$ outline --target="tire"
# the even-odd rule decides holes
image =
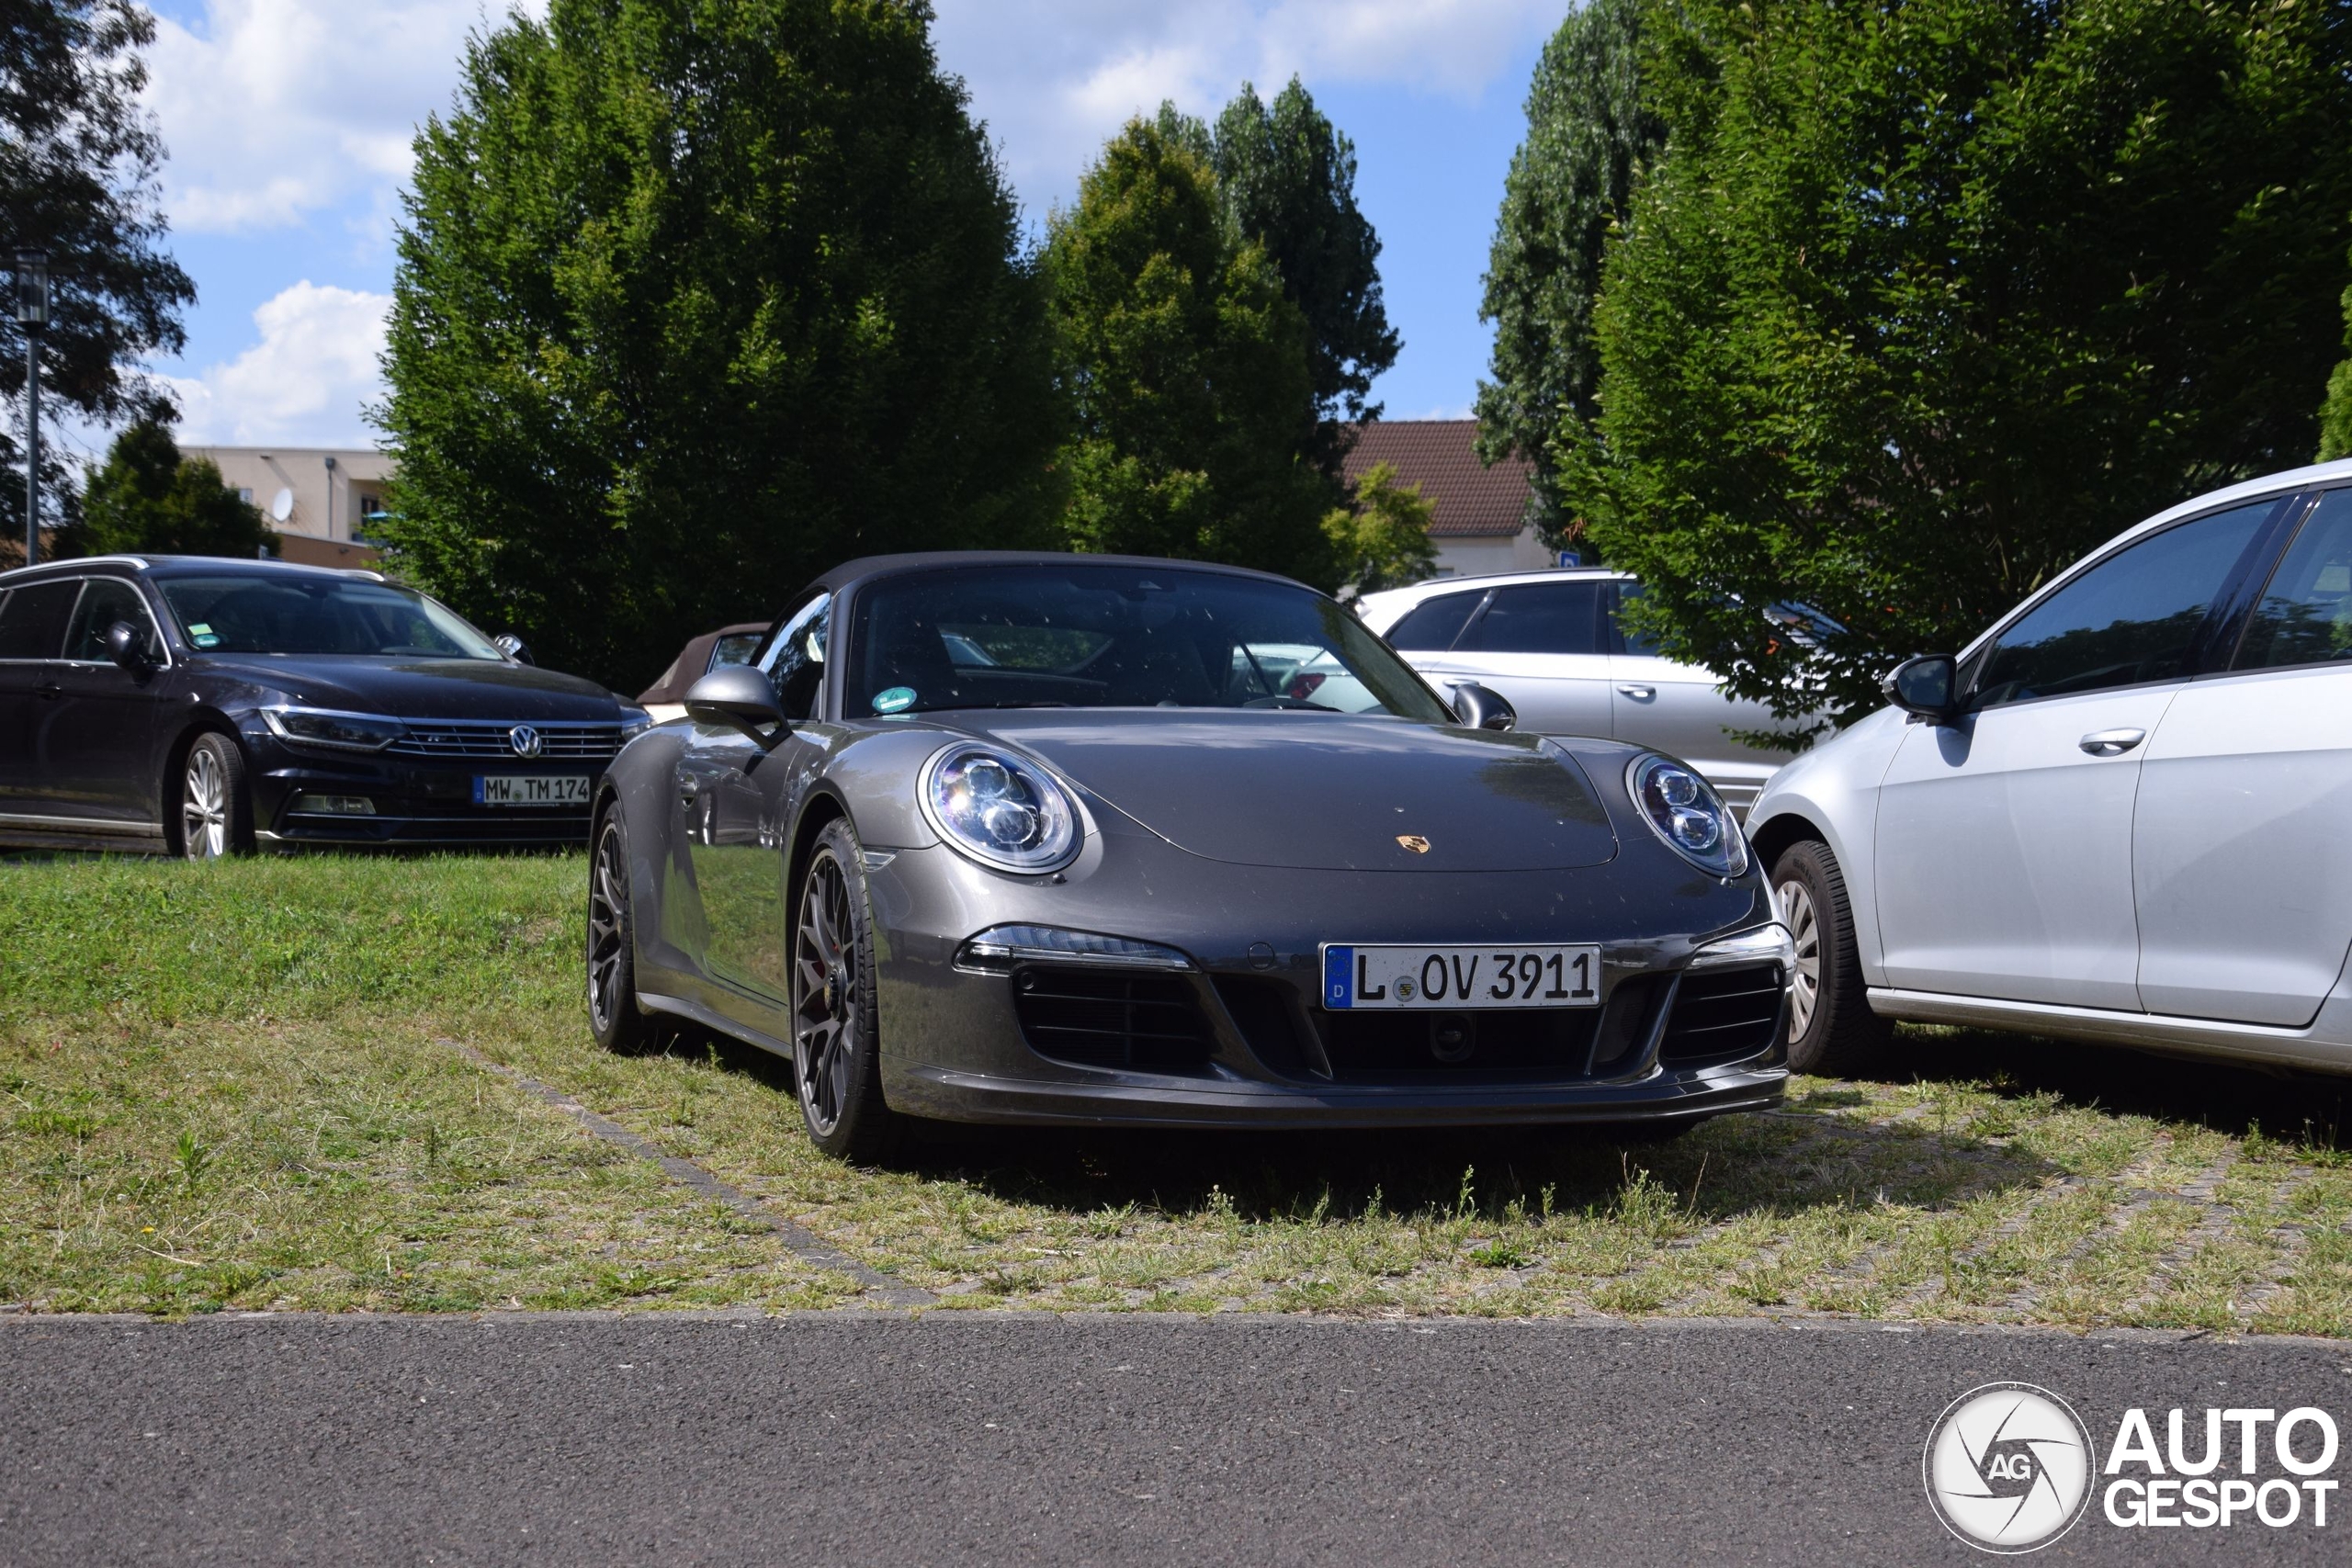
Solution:
[[[635,950],[626,835],[616,807],[598,818],[590,863],[585,949],[588,1007],[592,1033],[600,1046],[614,1053],[633,1054],[648,1050],[654,1043],[654,1023],[643,1009],[635,987]]]
[[[1838,1076],[1860,1070],[1883,1055],[1892,1038],[1893,1025],[1870,1010],[1844,877],[1828,846],[1817,840],[1802,840],[1782,851],[1772,870],[1772,883],[1797,948],[1796,973],[1792,976],[1788,1055],[1792,1071]]]
[[[797,886],[794,906],[790,997],[793,1026],[793,1077],[805,1125],[815,1146],[831,1156],[852,1162],[872,1161],[897,1147],[905,1131],[903,1120],[888,1108],[881,1087],[872,926],[860,844],[849,820],[839,818],[821,829]]]
[[[251,853],[254,845],[252,807],[243,751],[233,739],[216,731],[199,734],[183,759],[174,796],[176,847],[182,857],[197,863]]]

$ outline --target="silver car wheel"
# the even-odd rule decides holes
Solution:
[[[1821,928],[1814,902],[1802,881],[1792,879],[1782,882],[1776,890],[1786,923],[1793,940],[1795,960],[1790,981],[1791,1024],[1790,1034],[1792,1041],[1805,1036],[1818,1006],[1822,979]]]
[[[229,835],[229,802],[226,778],[218,756],[208,747],[200,746],[190,752],[187,764],[183,794],[183,843],[187,859],[196,860],[219,859],[227,853]]]
[[[841,1121],[849,1093],[852,1057],[862,1025],[857,953],[847,879],[837,858],[829,851],[820,852],[807,877],[796,950],[795,1066],[798,1093],[811,1131],[820,1138],[831,1134]]]

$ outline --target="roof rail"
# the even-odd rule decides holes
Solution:
[[[20,566],[8,569],[0,575],[10,575],[23,571],[71,566],[85,566],[95,564],[127,564],[144,570],[153,564],[147,558],[125,554],[110,554],[107,555],[44,560],[30,566]]]

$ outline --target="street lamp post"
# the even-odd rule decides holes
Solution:
[[[30,248],[17,252],[15,259],[17,289],[16,319],[26,337],[28,377],[26,566],[38,564],[40,539],[40,340],[51,316],[47,251]]]

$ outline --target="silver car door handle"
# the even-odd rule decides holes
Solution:
[[[2144,740],[2147,732],[2143,729],[2127,728],[2098,731],[2084,735],[2078,743],[2084,752],[2096,756],[2117,756],[2132,750]]]
[[[1656,695],[1655,688],[1647,685],[1622,684],[1616,687],[1618,693],[1638,700],[1648,700]]]

